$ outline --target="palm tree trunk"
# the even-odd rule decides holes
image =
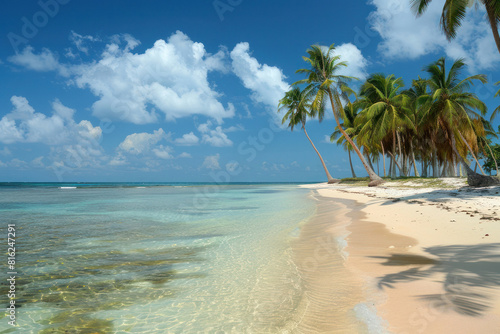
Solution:
[[[330,174],[322,157],[319,152],[316,148],[309,136],[306,130],[304,125],[303,124],[303,129],[305,134],[313,147],[317,154],[320,159],[326,174],[327,178],[329,184],[333,183],[337,183],[341,181],[333,178]]]
[[[383,162],[384,173],[384,177],[386,177],[386,158],[384,148],[383,142],[381,141],[382,156]]]
[[[439,170],[437,158],[437,150],[435,146],[434,145],[432,155],[432,159],[433,177],[435,178],[439,177]]]
[[[500,54],[500,36],[498,30],[498,23],[495,11],[493,5],[489,6],[486,3],[485,5],[489,21],[493,34],[494,39],[498,50]]]
[[[398,131],[396,131],[396,134],[398,145],[399,154],[400,166],[402,166],[402,170],[400,167],[400,176],[407,176],[406,173],[406,168],[405,164],[404,159],[401,148],[401,142],[400,135]]]
[[[351,145],[357,154],[361,161],[370,178],[371,182],[370,182],[369,186],[375,186],[384,182],[373,170],[369,168],[362,154],[357,146],[350,137],[344,130],[340,124],[337,114],[335,111],[334,98],[332,92],[329,87],[327,90],[330,100],[334,117],[338,127],[340,131],[344,137]],[[336,103],[341,107],[341,103],[339,100],[338,96],[336,96],[335,104]]]
[[[452,148],[466,170],[467,174],[467,179],[469,186],[478,187],[498,185],[500,184],[500,179],[494,177],[482,175],[474,172],[469,166],[463,157],[459,153],[456,147],[454,136],[452,136]]]
[[[420,177],[417,167],[416,163],[415,158],[412,142],[410,140],[410,146],[411,154],[413,162],[413,164],[415,175],[416,177]]]
[[[391,153],[392,158],[391,162],[392,166],[391,167],[392,169],[391,174],[391,178],[396,178],[396,171],[395,164],[397,163],[395,159],[396,149],[396,134],[394,129],[393,132],[393,142],[392,155]]]
[[[349,149],[348,148],[348,153],[350,166],[352,174],[352,177],[355,178],[357,177],[353,168],[351,156],[351,153]]]
[[[495,157],[492,150],[491,151],[491,147],[490,147],[487,142],[486,145],[488,148],[490,152],[492,159],[494,162],[496,168],[497,176],[500,176],[497,162],[496,161]],[[491,175],[491,172],[490,173]]]
[[[485,175],[486,175],[477,158],[469,144],[465,139],[459,130],[457,128],[457,131],[461,139],[466,145],[471,154],[475,160],[480,169],[482,174]]]

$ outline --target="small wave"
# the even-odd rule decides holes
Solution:
[[[368,303],[358,303],[354,308],[355,313],[357,318],[361,321],[366,324],[369,334],[384,334],[389,333],[385,326],[385,322],[379,315],[378,317],[377,311],[375,307],[367,304]]]
[[[135,187],[135,188],[140,189],[144,189],[147,187],[140,186],[139,187]]]
[[[59,187],[59,189],[77,189],[77,187]]]

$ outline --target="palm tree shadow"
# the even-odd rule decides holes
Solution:
[[[399,283],[415,281],[430,277],[436,274],[444,274],[446,278],[442,281],[444,293],[418,296],[419,299],[431,302],[435,307],[454,311],[460,314],[471,316],[479,316],[489,309],[491,304],[491,295],[485,294],[485,288],[500,288],[500,243],[478,245],[458,245],[429,247],[424,249],[431,257],[405,254],[393,254],[387,257],[379,256],[372,257],[386,260],[383,266],[412,266],[412,268],[395,273],[379,277],[378,285],[379,289],[392,288]]]

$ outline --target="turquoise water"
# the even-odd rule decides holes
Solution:
[[[0,333],[278,333],[293,325],[293,312],[302,294],[296,267],[291,258],[290,238],[297,235],[297,227],[315,212],[315,202],[307,196],[309,192],[294,185],[243,185],[205,186],[134,184],[0,184],[0,212],[2,219],[2,239],[6,247],[7,224],[16,224],[16,267],[18,274],[16,284],[17,328],[12,328],[4,316],[0,321]],[[0,300],[4,308],[8,305],[6,281],[2,280]],[[0,270],[7,272],[6,259]]]

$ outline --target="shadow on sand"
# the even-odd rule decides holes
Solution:
[[[494,289],[500,287],[500,243],[477,245],[458,245],[429,247],[423,250],[429,253],[429,257],[416,255],[400,254],[395,254],[385,257],[373,257],[385,260],[383,266],[411,266],[411,268],[397,273],[389,274],[379,278],[378,285],[380,289],[393,288],[398,283],[409,282],[430,277],[437,274],[445,275],[442,281],[444,293],[418,296],[420,299],[432,302],[435,306],[448,309],[464,315],[473,316],[481,316],[490,306],[491,301],[486,288]]]

